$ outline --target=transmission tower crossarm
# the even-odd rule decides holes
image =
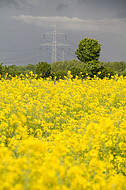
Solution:
[[[56,33],[57,34],[61,35],[65,35],[65,33],[61,33],[56,31],[52,31],[52,32],[45,33],[44,35],[48,35]]]
[[[45,44],[39,44],[42,46],[52,46],[52,43],[47,43]]]
[[[58,43],[57,42],[57,46],[70,46],[68,44]]]

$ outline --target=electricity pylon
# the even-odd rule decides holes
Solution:
[[[51,43],[41,44],[41,46],[51,46],[52,48],[52,62],[56,62],[57,60],[57,47],[60,46],[65,47],[63,46],[68,46],[70,45],[59,43],[57,43],[57,35],[65,35],[65,33],[60,33],[56,31],[56,24],[55,26],[55,30],[49,33],[45,33],[44,36],[45,40],[46,39],[46,35],[53,35],[53,41]],[[64,47],[63,50],[63,58],[62,58],[64,61]]]

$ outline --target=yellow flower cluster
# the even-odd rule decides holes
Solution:
[[[27,76],[22,78],[15,77],[10,80],[0,80],[0,190],[49,190],[47,189],[59,190],[122,190],[126,189],[126,78],[116,76],[109,80],[106,78],[102,80],[97,78],[82,80],[76,78],[72,80],[70,76],[64,80],[54,81],[50,79],[45,80]]]

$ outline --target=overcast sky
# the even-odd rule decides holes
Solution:
[[[51,46],[45,46],[40,44],[50,44],[53,40],[53,36],[45,33],[53,32],[56,23],[57,32],[65,34],[57,34],[57,44],[64,44],[64,46],[57,46],[57,59],[58,61],[62,60],[77,59],[74,53],[80,40],[86,37],[90,38],[97,39],[102,46],[100,61],[106,62],[119,61],[126,61],[126,0],[0,0],[0,63],[2,62],[8,66],[13,64],[18,65],[36,64],[41,61],[46,61],[51,64],[52,58],[52,51]],[[64,49],[64,57],[63,54],[63,47]]]

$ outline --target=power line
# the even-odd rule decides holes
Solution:
[[[29,49],[34,49],[34,48],[26,48],[27,47],[32,45],[39,44],[39,41],[32,41],[31,43],[28,44],[25,44],[26,45],[12,46],[12,47],[7,47],[7,48],[0,48],[0,51],[4,51],[5,50],[5,51],[11,51],[12,50],[12,51],[26,51],[28,49],[29,50]],[[23,50],[17,48],[23,48]],[[25,48],[26,48],[26,49]]]
[[[45,40],[46,39],[46,35],[52,35],[53,36],[53,40],[50,44],[50,42],[45,44],[41,44],[41,46],[51,46],[52,48],[52,62],[56,62],[57,60],[57,47],[60,46],[64,47],[65,46],[70,46],[68,44],[58,43],[57,42],[57,35],[66,35],[64,33],[60,33],[56,31],[56,24],[55,26],[55,30],[49,33],[45,33],[44,36]]]
[[[39,57],[37,56],[30,58],[28,56],[27,58],[17,59],[17,60],[9,60],[8,62],[7,60],[4,60],[4,63],[6,63],[6,64],[12,64],[13,63],[13,64],[16,64],[21,62],[29,61],[29,62],[36,61],[36,62],[39,62],[39,60],[38,59],[41,59],[40,55]],[[40,58],[39,58],[40,57]]]
[[[65,33],[61,33],[56,31],[56,25],[54,31],[47,33],[44,34],[44,39],[48,42],[45,44],[41,44],[41,48],[38,47],[37,44],[39,45],[39,41],[35,41],[35,40],[29,43],[29,44],[10,47],[6,47],[0,48],[1,53],[4,54],[8,54],[6,53],[10,52],[6,58],[5,59],[5,55],[2,57],[1,58],[1,62],[12,63],[17,63],[25,61],[29,61],[28,60],[32,62],[34,60],[39,59],[40,55],[41,54],[37,51],[41,49],[42,49],[43,55],[43,59],[45,60],[48,58],[49,61],[55,62],[58,60],[56,59],[63,61],[65,60],[65,57],[70,58],[70,56],[74,57],[74,58],[76,57],[73,52],[76,50],[73,50],[75,46],[75,44],[68,39],[66,34]],[[60,37],[61,35],[65,36],[65,40],[69,43],[67,44],[62,44],[64,43],[58,42],[57,43],[57,38],[58,34]],[[47,40],[47,35],[52,35],[53,38],[51,43],[48,38]],[[45,45],[48,49],[47,51],[44,47]],[[63,47],[67,47],[70,46],[70,48],[65,48]],[[72,47],[69,45],[70,44],[72,44]],[[35,56],[35,54],[37,55],[38,53],[38,56]],[[52,57],[50,60],[50,56]],[[34,54],[33,52],[34,50]],[[51,48],[48,48],[49,47]]]
[[[64,54],[68,54],[68,55],[73,57],[76,58],[75,54],[72,52],[69,51],[72,49],[68,48],[68,50],[64,48],[63,52],[64,50]],[[59,49],[61,49],[60,47]]]
[[[71,44],[75,47],[77,47],[76,44],[75,44],[71,41],[69,40],[66,34],[65,35],[65,40]]]

